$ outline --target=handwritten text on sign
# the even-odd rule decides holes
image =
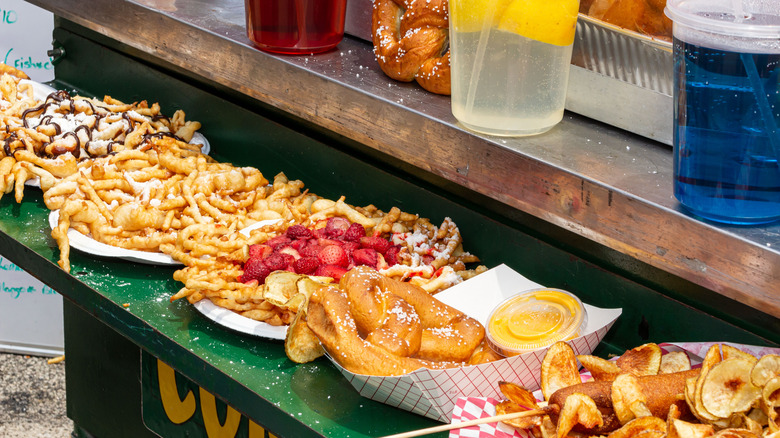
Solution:
[[[22,269],[0,256],[0,291],[5,297],[9,297],[13,299],[24,299],[25,296],[32,295],[56,295],[55,291],[49,287],[41,283],[22,270]]]
[[[53,15],[49,12],[20,0],[6,0],[0,3],[0,62],[22,70],[34,80],[41,82],[46,82],[54,79],[53,66],[46,52],[52,47]]]

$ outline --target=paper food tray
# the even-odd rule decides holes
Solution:
[[[498,385],[501,380],[514,382],[533,390],[538,389],[541,364],[547,349],[541,349],[513,357],[474,366],[441,370],[421,369],[403,376],[385,377],[354,374],[332,361],[346,378],[362,396],[443,422],[448,422],[456,402],[460,397],[500,397]],[[504,265],[495,268],[437,294],[438,299],[475,318],[485,325],[491,310],[505,298],[525,290],[542,287]],[[577,354],[591,354],[621,313],[621,309],[601,309],[585,304],[588,316],[588,323],[583,335],[569,342]]]

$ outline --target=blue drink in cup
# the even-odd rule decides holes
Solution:
[[[674,21],[675,108],[674,113],[674,194],[681,204],[697,216],[714,221],[736,224],[759,224],[780,220],[780,62],[780,3],[742,0],[667,0],[666,14]]]

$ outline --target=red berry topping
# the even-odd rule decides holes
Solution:
[[[293,269],[295,273],[308,275],[313,274],[320,265],[319,260],[315,257],[303,257],[293,262]]]
[[[323,247],[315,241],[312,241],[300,249],[299,248],[299,252],[302,257],[317,257],[317,256]]]
[[[392,245],[384,254],[384,258],[387,264],[391,266],[395,265],[399,263],[398,256],[402,246],[396,245]]]
[[[248,247],[248,255],[250,259],[255,258],[262,259],[269,255],[274,250],[270,246],[263,244],[253,244]]]
[[[347,241],[349,242],[344,242],[342,246],[347,254],[351,254],[356,250],[360,248],[360,244],[357,242]]]
[[[316,270],[314,275],[334,278],[337,281],[348,271],[344,268],[339,266],[324,264],[319,266]]]
[[[302,239],[310,239],[315,237],[311,230],[302,225],[297,224],[289,227],[286,231],[286,236],[293,240]]]
[[[377,267],[378,260],[378,256],[377,252],[373,249],[369,248],[362,248],[358,249],[352,253],[353,261],[356,266],[365,265],[373,268]]]
[[[290,247],[291,247],[296,250],[299,251],[304,247],[309,244],[310,241],[306,239],[298,239],[291,242]]]
[[[371,248],[378,252],[383,254],[391,247],[391,243],[386,239],[381,237],[375,236],[368,236],[360,239],[361,247],[367,248]]]
[[[344,242],[340,240],[324,238],[319,238],[317,241],[319,245],[323,247],[331,245],[341,246],[345,243]]]
[[[334,238],[343,235],[350,226],[350,222],[346,219],[341,217],[333,217],[328,219],[325,228],[325,233],[327,237]]]
[[[273,253],[263,260],[266,267],[271,271],[281,270],[285,270],[294,262],[294,258],[292,255],[281,253]]]
[[[312,232],[315,237],[315,238],[322,239],[328,238],[324,227],[322,228],[318,228],[312,229]]]
[[[319,252],[317,256],[320,262],[325,265],[333,265],[345,267],[349,264],[349,258],[345,250],[341,246],[335,245],[330,245],[325,247]]]
[[[366,233],[362,225],[358,223],[352,223],[343,235],[341,240],[348,241],[354,241],[356,242],[360,240],[360,238],[365,237]]]
[[[268,268],[260,258],[254,258],[247,261],[244,266],[244,271],[237,281],[244,283],[248,283],[253,280],[257,280],[260,284],[264,283],[265,279],[271,271]]]
[[[285,246],[289,246],[292,241],[290,238],[285,235],[279,235],[268,240],[265,244],[277,251]]]

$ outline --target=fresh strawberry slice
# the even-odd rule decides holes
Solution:
[[[268,240],[265,244],[277,251],[283,247],[288,245],[293,241],[285,235],[279,235]]]
[[[345,241],[351,241],[358,242],[361,238],[366,236],[366,232],[364,228],[361,224],[357,223],[352,223],[346,231],[342,236],[341,239]]]
[[[325,228],[325,233],[328,237],[333,238],[341,236],[345,233],[350,226],[350,222],[346,219],[341,217],[333,217],[328,219]]]
[[[323,247],[331,245],[341,246],[345,243],[343,241],[335,239],[324,238],[320,238],[316,240],[318,244]]]
[[[317,257],[317,256],[323,247],[316,242],[318,241],[310,241],[307,245],[298,250],[302,257]]]
[[[263,259],[274,251],[269,245],[263,244],[253,244],[248,247],[248,258],[250,259],[254,258]]]
[[[321,264],[316,257],[302,257],[293,263],[293,269],[295,273],[309,275],[314,273]]]
[[[302,250],[301,249],[309,244],[310,240],[304,239],[296,239],[291,242],[290,247],[298,251]]]
[[[347,271],[345,268],[339,266],[333,265],[323,264],[318,267],[315,271],[314,275],[334,278],[334,280],[339,281],[340,279]]]
[[[374,249],[377,252],[383,254],[392,246],[388,240],[381,237],[373,236],[368,236],[360,239],[361,247]]]
[[[398,256],[401,250],[401,245],[392,245],[384,254],[384,259],[387,265],[391,266],[395,265],[399,263]]]
[[[263,261],[266,267],[271,271],[282,270],[286,270],[295,260],[293,256],[289,254],[279,253],[278,252],[270,255],[266,258]]]
[[[311,230],[315,238],[322,239],[327,239],[328,237],[327,235],[324,227],[320,227],[322,228],[314,228]]]
[[[353,253],[356,250],[360,248],[360,244],[357,242],[349,241],[342,243],[342,246],[347,254],[349,255]]]
[[[264,283],[265,279],[271,271],[264,263],[264,261],[259,258],[252,258],[245,263],[243,273],[237,280],[243,283],[248,283],[256,279],[260,284]]]
[[[318,254],[317,256],[320,262],[325,265],[334,265],[342,267],[348,266],[349,262],[349,258],[345,250],[341,246],[335,245],[327,245]]]
[[[355,250],[352,254],[353,261],[356,266],[365,265],[376,269],[378,262],[378,253],[374,249],[370,248],[362,248]]]
[[[300,224],[296,224],[289,227],[286,231],[286,236],[293,240],[302,239],[310,239],[315,237],[311,230]]]

